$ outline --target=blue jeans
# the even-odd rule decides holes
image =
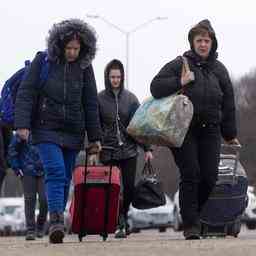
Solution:
[[[68,198],[70,184],[72,176],[72,171],[74,167],[76,157],[79,151],[65,148],[53,143],[41,143],[37,145],[43,165],[45,173],[45,179],[46,191],[48,203],[48,208],[50,213],[55,212],[62,213],[65,209]]]

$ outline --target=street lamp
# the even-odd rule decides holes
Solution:
[[[146,21],[146,22],[143,23],[134,27],[133,29],[129,30],[128,31],[123,29],[109,21],[107,19],[100,15],[95,15],[87,14],[86,17],[89,18],[95,19],[99,19],[106,23],[108,25],[114,28],[120,32],[125,35],[126,41],[126,83],[126,88],[129,89],[129,61],[130,35],[135,32],[147,26],[153,22],[155,21],[159,21],[168,19],[168,17],[161,17],[159,16]]]

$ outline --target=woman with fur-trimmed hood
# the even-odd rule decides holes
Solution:
[[[86,130],[90,144],[96,153],[100,148],[100,128],[98,112],[97,93],[96,85],[93,68],[91,63],[95,56],[96,50],[96,36],[94,30],[87,24],[81,20],[77,19],[69,19],[53,25],[47,40],[47,61],[49,65],[48,76],[42,87],[38,90],[39,76],[41,74],[42,54],[38,54],[33,61],[29,72],[26,78],[22,83],[18,91],[15,108],[15,128],[22,139],[27,140],[30,131],[32,134],[33,143],[37,145],[44,166],[46,187],[50,217],[50,224],[49,239],[51,243],[62,243],[64,235],[63,213],[67,202],[72,172],[77,154],[82,147]]]
[[[216,35],[209,21],[205,19],[196,25],[189,31],[188,38],[190,45],[190,50],[184,53],[191,70],[185,69],[181,55],[165,65],[154,78],[151,84],[151,93],[156,98],[160,98],[168,96],[182,89],[192,102],[194,107],[194,115],[189,129],[182,146],[179,148],[171,148],[176,163],[179,168],[181,181],[180,182],[179,195],[181,212],[184,228],[184,235],[186,239],[199,239],[201,231],[199,217],[202,209],[215,185],[217,179],[221,140],[221,136],[229,144],[238,144],[236,124],[234,96],[232,84],[227,70],[223,64],[217,60],[217,42]]]

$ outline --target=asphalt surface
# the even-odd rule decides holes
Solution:
[[[63,244],[55,245],[49,244],[47,237],[30,242],[25,241],[24,237],[0,237],[0,255],[9,256],[31,256],[49,256],[70,256],[77,255],[110,256],[163,256],[167,255],[194,256],[207,256],[211,255],[222,256],[245,256],[256,255],[256,231],[250,231],[245,228],[243,228],[238,238],[227,237],[225,238],[214,238],[189,241],[184,240],[181,232],[175,233],[172,229],[168,229],[166,233],[160,233],[156,230],[150,230],[142,231],[137,234],[132,234],[126,239],[117,240],[111,234],[105,243],[100,236],[88,236],[80,243],[76,235],[67,235]]]

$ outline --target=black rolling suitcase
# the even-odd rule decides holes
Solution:
[[[247,192],[248,182],[246,173],[239,160],[239,154],[240,146],[234,146],[222,145],[226,148],[233,151],[233,154],[221,154],[220,159],[218,178],[216,185],[209,197],[200,214],[201,227],[201,233],[202,237],[215,236],[220,236],[225,237],[226,235],[237,237],[241,228],[241,217],[247,205]]]

